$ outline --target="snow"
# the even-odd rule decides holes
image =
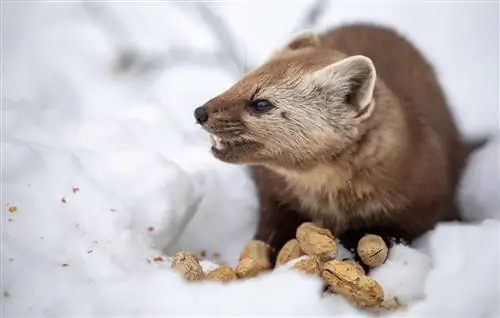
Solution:
[[[110,34],[93,22],[78,3],[2,2],[2,170],[1,215],[2,317],[32,317],[121,316],[235,315],[368,316],[337,295],[320,297],[321,281],[283,268],[254,279],[225,285],[206,282],[188,284],[169,268],[168,257],[182,248],[206,253],[203,264],[207,272],[221,259],[234,266],[242,247],[255,230],[257,205],[254,187],[245,169],[216,161],[208,151],[208,137],[192,121],[193,108],[229,86],[235,78],[215,65],[188,65],[169,68],[155,76],[136,78],[113,71],[115,47],[110,41]],[[489,317],[500,316],[500,238],[498,138],[473,156],[464,178],[461,199],[469,222],[462,224],[442,224],[422,238],[413,247],[395,246],[386,264],[373,272],[388,297],[396,296],[409,307],[390,316]],[[321,21],[318,30],[357,18],[396,25],[431,57],[445,88],[462,129],[467,137],[498,133],[498,3],[334,2]],[[178,5],[152,2],[147,4],[99,4],[114,26],[127,26],[111,32],[121,48],[135,45],[146,52],[160,52],[168,45],[179,44],[212,50],[215,44],[206,28]],[[238,44],[251,63],[259,63],[287,37],[309,3],[288,2],[285,9],[281,3],[219,3],[215,6],[238,39]]]

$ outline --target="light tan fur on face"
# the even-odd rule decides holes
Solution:
[[[299,34],[297,41],[292,40],[280,51],[271,57],[269,61],[244,77],[226,92],[217,97],[230,104],[231,95],[237,104],[235,96],[250,96],[255,91],[254,99],[267,99],[277,107],[266,114],[257,117],[241,108],[225,107],[224,111],[217,110],[217,103],[209,104],[215,115],[227,118],[236,118],[242,121],[247,130],[242,137],[259,142],[263,145],[256,153],[242,154],[234,163],[257,164],[267,164],[290,167],[307,166],[314,162],[329,160],[357,138],[363,121],[370,117],[375,105],[373,98],[376,80],[376,71],[370,59],[363,56],[348,57],[338,52],[327,50],[318,50],[313,47],[318,44],[313,33]],[[348,94],[351,98],[346,102]]]

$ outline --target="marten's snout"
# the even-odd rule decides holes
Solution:
[[[209,116],[207,111],[205,107],[201,106],[199,107],[197,107],[194,111],[194,115],[195,119],[198,124],[202,124],[206,122],[208,120]]]

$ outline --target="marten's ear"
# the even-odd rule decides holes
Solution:
[[[320,41],[317,35],[314,31],[310,30],[304,30],[298,33],[297,33],[280,49],[276,53],[287,51],[291,51],[307,47],[316,47],[320,45]]]
[[[312,73],[312,81],[313,85],[322,87],[324,92],[332,96],[326,100],[334,100],[340,97],[345,104],[352,105],[355,109],[357,113],[356,117],[361,119],[370,117],[374,107],[373,95],[377,76],[375,67],[371,59],[365,56],[360,55],[356,55],[331,64],[323,68]]]
[[[316,47],[320,45],[320,41],[317,35],[314,31],[310,30],[304,30],[294,35],[287,43],[284,47],[283,49],[290,50],[296,50],[301,48],[310,47]]]

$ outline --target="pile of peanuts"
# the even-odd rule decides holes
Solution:
[[[383,290],[380,284],[366,274],[360,264],[352,260],[337,260],[337,245],[331,232],[327,229],[319,227],[311,222],[305,222],[297,230],[295,238],[287,242],[279,252],[276,261],[276,267],[292,263],[291,270],[299,271],[305,274],[319,276],[328,286],[328,292],[340,294],[353,304],[360,307],[372,307],[383,306],[384,296]],[[170,266],[189,281],[211,280],[227,283],[234,280],[251,278],[272,270],[272,265],[269,259],[270,246],[264,242],[252,239],[244,248],[241,253],[237,265],[233,268],[227,265],[223,265],[205,275],[198,257],[190,252],[182,251],[173,256]],[[382,238],[376,235],[366,234],[358,243],[357,252],[362,262],[373,269],[380,266],[386,261],[388,254],[388,248]]]

